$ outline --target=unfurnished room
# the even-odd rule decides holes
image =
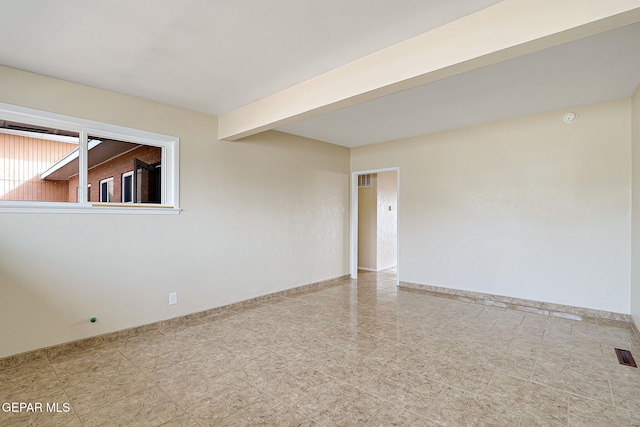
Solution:
[[[0,309],[0,426],[104,426],[195,427],[222,426],[640,426],[640,93],[640,0],[396,0],[238,0],[0,0]]]

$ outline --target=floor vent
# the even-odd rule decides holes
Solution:
[[[637,366],[632,355],[630,351],[621,349],[615,348],[615,351],[618,358],[620,364],[633,367],[637,367]]]

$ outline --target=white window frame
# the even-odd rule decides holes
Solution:
[[[179,138],[172,136],[58,114],[8,104],[0,102],[0,119],[24,123],[33,125],[77,132],[79,136],[79,163],[78,202],[9,201],[0,200],[0,212],[25,213],[92,213],[145,214],[176,214],[180,213],[179,200]],[[162,166],[161,170],[162,204],[106,203],[93,203],[87,200],[86,188],[88,187],[88,135],[162,148]]]
[[[133,198],[133,171],[128,171],[130,172],[123,173],[121,177],[121,202],[127,204],[132,204],[134,203]],[[125,202],[125,178],[127,177],[131,177],[131,192],[130,194],[131,202]]]
[[[101,200],[103,199],[103,184],[107,184],[107,189],[108,187],[108,183],[110,182],[114,183],[114,177],[110,177],[105,179],[100,180],[100,203],[113,203],[113,200],[110,200],[109,194],[107,191],[107,199],[109,199],[105,201]],[[115,193],[115,188],[114,191]]]

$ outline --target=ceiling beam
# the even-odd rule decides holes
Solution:
[[[506,0],[493,6],[387,48],[220,116],[218,126],[219,139],[232,141],[264,131],[412,88],[459,74],[634,23],[640,22],[640,0],[618,0],[596,1],[572,0]]]

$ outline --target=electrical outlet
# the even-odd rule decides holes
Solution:
[[[173,293],[169,293],[169,305],[172,305],[177,304],[177,293],[175,292]]]

